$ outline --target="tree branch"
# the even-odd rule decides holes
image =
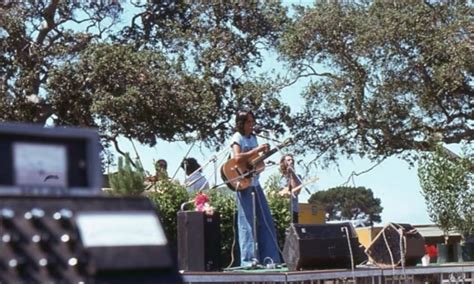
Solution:
[[[36,41],[37,45],[42,45],[43,42],[49,32],[56,27],[56,25],[54,21],[54,16],[56,12],[57,6],[59,2],[59,0],[52,0],[50,4],[43,12],[43,17],[46,21],[46,25],[42,27],[39,31]]]
[[[353,180],[355,176],[359,176],[368,172],[369,172],[381,164],[387,157],[384,157],[375,164],[369,168],[360,172],[357,172],[353,171],[348,178],[341,186],[347,186],[349,182],[351,179]]]
[[[118,143],[117,139],[117,135],[113,135],[115,136],[101,136],[104,138],[109,141],[111,141],[114,145],[114,147],[116,151],[127,159],[128,159],[130,163],[131,163],[134,168],[137,168],[136,164],[133,161],[129,156],[129,155],[121,150]]]

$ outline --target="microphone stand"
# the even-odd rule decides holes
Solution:
[[[302,182],[300,178],[296,173],[292,165],[288,165],[287,168],[287,174],[288,186],[290,194],[290,200],[291,220],[291,224],[295,223],[295,218],[293,207],[293,201],[294,197],[296,200],[296,195],[292,192],[293,186],[300,186]],[[297,182],[297,184],[294,184],[293,181]],[[296,223],[298,223],[297,219]],[[298,206],[298,205],[299,204],[295,205]]]
[[[288,189],[290,194],[289,202],[290,218],[290,227],[292,223],[293,225],[294,223],[294,214],[292,206],[293,201],[293,197],[292,188],[293,190],[292,183],[292,175],[293,171],[289,169],[291,169],[291,167],[287,167],[287,171],[286,176],[288,185]]]
[[[258,134],[255,133],[255,137],[256,135],[257,137],[265,139],[270,141],[275,142],[279,144],[283,143],[282,142],[282,141],[272,138],[268,137],[268,135],[264,135]]]
[[[252,267],[257,267],[258,263],[259,265],[258,256],[258,244],[257,225],[257,218],[256,213],[257,215],[256,208],[256,200],[255,191],[253,187],[252,190],[253,190],[251,194],[252,196],[252,203],[253,209],[252,207],[253,213],[253,234],[254,244],[253,248],[254,252],[254,258],[252,261]]]

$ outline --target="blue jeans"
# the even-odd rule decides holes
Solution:
[[[256,187],[250,187],[241,191],[237,191],[238,223],[238,230],[241,260],[241,266],[251,266],[253,258],[257,260],[262,264],[270,263],[269,259],[264,258],[270,257],[274,263],[281,263],[281,261],[274,224],[267,201],[260,185]],[[252,192],[255,192],[256,227],[257,243],[257,256],[254,251],[255,240],[253,234],[253,207]]]

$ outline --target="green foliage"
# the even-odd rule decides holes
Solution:
[[[335,160],[341,153],[348,156],[356,154],[376,160],[381,157],[400,154],[409,161],[416,157],[411,150],[431,150],[434,142],[455,143],[473,140],[474,134],[469,125],[473,125],[472,106],[468,102],[472,100],[473,88],[472,84],[474,55],[472,51],[472,17],[474,6],[463,0],[448,4],[438,1],[413,1],[408,4],[395,1],[318,1],[313,5],[296,5],[293,20],[285,29],[279,47],[280,54],[293,73],[293,81],[304,77],[308,82],[302,94],[306,101],[304,110],[297,115],[291,128],[302,151],[315,151],[328,162]]]
[[[210,189],[207,193],[209,197],[211,206],[218,212],[220,216],[221,250],[221,259],[224,267],[231,263],[232,260],[231,253],[234,252],[234,259],[237,254],[238,256],[238,250],[235,229],[237,217],[237,209],[235,199],[235,193],[231,191],[226,186]],[[234,260],[234,265],[240,260]]]
[[[156,185],[155,190],[147,191],[145,193],[148,198],[157,206],[160,218],[165,231],[165,233],[173,251],[176,251],[177,247],[177,213],[180,209],[181,205],[189,200],[188,194],[184,186],[175,181],[166,179],[167,180],[159,180]]]
[[[473,156],[467,156],[454,161],[447,156],[447,155],[440,144],[434,152],[425,154],[420,161],[418,171],[418,175],[422,191],[427,207],[430,219],[441,228],[447,237],[450,230],[456,229],[465,237],[474,233],[474,191],[472,183],[472,172]]]
[[[140,195],[145,189],[144,180],[145,174],[143,169],[139,165],[135,170],[132,166],[128,154],[125,158],[125,165],[123,156],[118,158],[118,171],[115,173],[109,175],[110,184],[115,194],[119,195],[132,196]]]
[[[324,191],[318,191],[311,195],[308,201],[310,203],[317,204],[323,207],[327,215],[327,221],[336,220],[363,220],[366,226],[371,226],[375,223],[381,223],[381,217],[380,215],[383,210],[380,199],[374,197],[372,190],[364,187],[352,187],[342,186],[328,189]]]
[[[295,5],[291,14],[280,1],[222,1],[213,4],[197,1],[145,1],[141,4],[116,1],[112,3],[77,3],[69,1],[54,1],[47,4],[43,1],[9,1],[0,5],[0,120],[43,123],[51,116],[56,124],[95,127],[99,129],[105,148],[120,135],[152,145],[159,139],[170,141],[189,141],[197,136],[209,146],[222,143],[230,134],[236,109],[247,108],[254,110],[261,124],[281,135],[289,128],[296,138],[300,152],[316,150],[320,162],[336,160],[341,153],[347,155],[359,154],[374,159],[384,156],[410,153],[414,150],[430,150],[434,142],[455,143],[472,140],[472,111],[468,104],[473,90],[472,82],[474,57],[470,36],[473,7],[464,1],[447,4],[439,2],[418,2],[407,5],[395,2],[371,1],[347,3],[316,1],[314,5]],[[278,93],[301,78],[309,79],[301,95],[307,100],[303,111],[293,116]],[[287,65],[275,74],[260,71],[266,55],[271,59],[276,46],[278,50],[278,61]],[[135,15],[121,14],[127,5],[134,6]],[[282,80],[278,76],[288,72],[290,76]]]
[[[286,237],[286,231],[289,226],[291,221],[290,202],[289,198],[285,198],[281,197],[278,193],[280,190],[280,184],[281,174],[274,174],[269,177],[266,182],[264,187],[269,205],[273,218],[276,228],[277,236],[280,248],[283,248]]]

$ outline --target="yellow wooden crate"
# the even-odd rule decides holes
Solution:
[[[299,203],[299,222],[297,223],[304,224],[324,224],[325,222],[325,213],[324,209],[316,205],[312,204],[303,203]]]

